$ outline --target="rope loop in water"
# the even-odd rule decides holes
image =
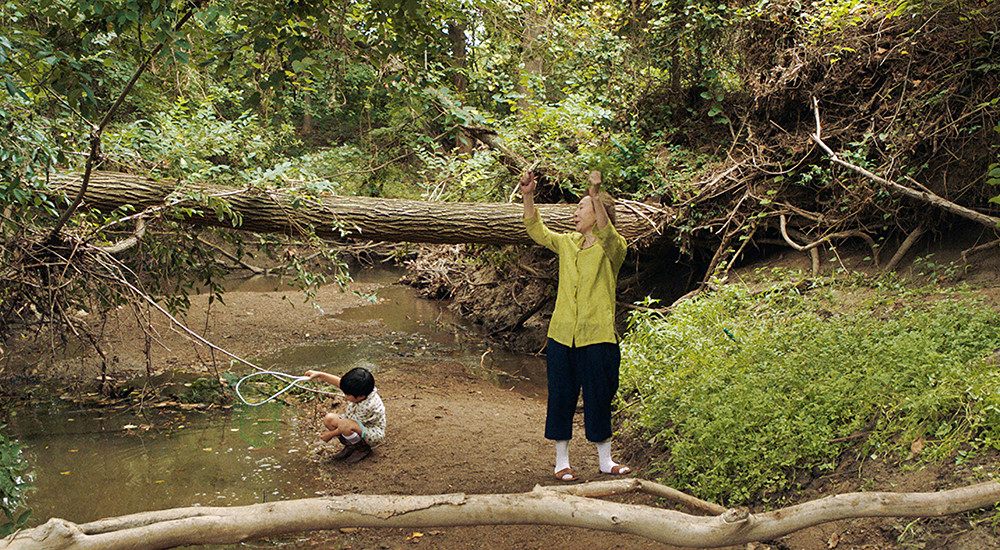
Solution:
[[[295,387],[301,382],[309,380],[308,376],[296,376],[276,371],[266,370],[252,373],[240,379],[236,384],[234,388],[237,397],[245,404],[251,406],[259,406],[271,401]],[[269,375],[289,382],[286,386],[263,401],[255,402],[250,402],[245,399],[240,391],[240,385],[245,381],[253,377]]]

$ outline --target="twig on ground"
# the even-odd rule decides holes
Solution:
[[[886,272],[895,270],[897,266],[908,251],[926,231],[926,226],[920,225],[908,234],[906,238],[900,246],[885,268]]]
[[[990,242],[967,249],[962,252],[962,257],[963,261],[967,262],[968,261],[967,257],[990,249],[996,249],[1000,248],[1000,239]]]

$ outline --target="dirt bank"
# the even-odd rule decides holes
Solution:
[[[378,382],[389,416],[388,438],[372,457],[354,466],[333,462],[321,451],[305,459],[323,472],[319,493],[333,494],[521,493],[539,484],[555,484],[551,474],[552,448],[543,438],[544,390],[516,391],[488,380],[462,363],[443,355],[433,361],[416,361],[402,355],[384,360]],[[304,304],[298,292],[242,292],[226,295],[223,303],[210,304],[204,296],[195,296],[185,323],[230,352],[246,357],[258,357],[292,345],[335,340],[352,341],[385,337],[393,332],[383,322],[345,322],[332,315],[350,308],[366,307],[366,300],[353,293],[326,286],[317,297],[316,306]],[[637,537],[576,529],[539,526],[506,526],[426,529],[366,529],[302,536],[292,545],[296,548],[476,548],[490,550],[560,548],[621,549],[667,549],[671,547]],[[740,546],[740,550],[791,549],[801,550],[946,548],[961,550],[1000,548],[990,522],[971,523],[965,516],[913,521],[889,518],[840,521],[801,531],[777,541]],[[151,336],[136,326],[136,315],[124,309],[105,324],[101,339],[113,375],[120,377],[179,368],[212,373],[227,367],[229,358],[195,342],[158,314],[150,314]],[[846,457],[836,473],[815,480],[794,501],[805,501],[837,493],[862,490],[929,491],[968,484],[983,461],[952,467],[925,468]],[[69,386],[84,392],[98,374],[96,356],[38,363],[10,360],[14,356],[25,359],[44,348],[46,341],[25,339],[7,348],[7,369],[31,376],[49,372],[64,377]],[[578,437],[571,449],[574,465],[584,481],[608,478],[598,473],[593,448]],[[629,461],[639,468],[639,477],[649,476],[640,445],[632,444]],[[331,403],[308,405],[301,413],[316,418]],[[383,283],[355,283],[351,290],[366,293],[378,289]],[[629,502],[657,505],[647,497],[631,496]],[[300,437],[312,440],[316,433],[305,429]]]

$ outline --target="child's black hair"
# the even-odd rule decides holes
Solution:
[[[356,397],[367,397],[374,389],[375,384],[373,375],[367,370],[361,367],[355,367],[342,376],[340,382],[340,388],[344,394]]]

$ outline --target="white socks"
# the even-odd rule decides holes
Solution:
[[[569,440],[555,440],[556,453],[555,466],[554,472],[558,472],[563,469],[570,468],[569,455]]]
[[[595,444],[596,445],[598,453],[600,472],[606,473],[610,473],[614,467],[618,465],[611,458],[611,442],[610,440]]]
[[[633,470],[627,466],[622,466],[613,460],[611,460],[611,439],[597,444],[597,460],[603,473],[620,475],[629,473]],[[556,441],[556,473],[569,467],[569,439]]]
[[[614,467],[619,465],[611,459],[611,440],[596,444],[598,455],[600,472],[611,473]],[[570,467],[569,454],[569,440],[555,440],[556,455],[554,472],[557,472]]]

